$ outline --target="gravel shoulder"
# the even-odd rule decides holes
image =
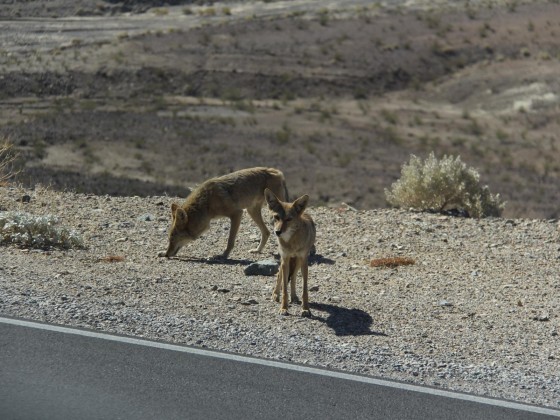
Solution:
[[[339,208],[314,207],[310,211],[318,226],[317,255],[313,257],[310,273],[312,319],[300,318],[298,307],[290,306],[290,317],[278,316],[279,305],[270,300],[274,277],[244,275],[244,269],[252,260],[272,258],[277,248],[271,239],[264,255],[255,256],[247,252],[259,241],[258,228],[245,216],[230,261],[212,262],[206,257],[223,252],[229,228],[227,220],[216,220],[204,237],[169,260],[155,257],[166,245],[170,203],[181,199],[170,197],[112,197],[60,193],[40,188],[31,191],[0,187],[0,207],[4,210],[19,210],[39,215],[52,214],[59,216],[61,225],[77,230],[83,237],[88,248],[67,250],[31,250],[3,244],[0,253],[0,314],[129,335],[343,370],[560,408],[559,298],[560,234],[557,221],[500,218],[476,220],[394,210],[356,211],[342,204]],[[392,268],[370,268],[370,259],[396,256],[413,258],[416,264]],[[26,193],[32,199],[26,204],[19,202]]]

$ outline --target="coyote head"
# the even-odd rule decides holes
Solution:
[[[273,192],[265,188],[265,196],[269,209],[273,212],[274,226],[274,230],[276,235],[283,240],[288,241],[296,230],[298,222],[308,203],[309,197],[308,195],[304,195],[295,200],[293,203],[288,203],[280,201]]]
[[[190,235],[187,227],[188,223],[188,219],[186,211],[175,203],[172,203],[171,207],[172,219],[172,224],[169,233],[169,244],[165,256],[168,258],[175,256],[182,247],[195,239],[195,238]]]

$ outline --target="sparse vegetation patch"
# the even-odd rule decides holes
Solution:
[[[0,186],[5,185],[7,182],[15,173],[13,165],[15,160],[17,156],[13,149],[12,144],[6,140],[0,145]]]
[[[413,265],[415,263],[414,259],[407,257],[387,257],[383,258],[377,258],[370,261],[370,267],[376,267],[395,268],[399,266]]]
[[[390,189],[385,190],[387,201],[395,207],[410,208],[422,211],[434,211],[441,212],[452,209],[458,209],[463,210],[473,217],[500,216],[505,205],[498,194],[494,195],[490,193],[488,186],[481,186],[479,182],[479,173],[473,168],[468,167],[459,157],[445,156],[439,161],[432,152],[425,161],[413,155],[408,164],[403,165],[400,179],[393,184]]]
[[[65,249],[76,248],[84,248],[84,243],[82,237],[75,231],[58,225],[58,217],[51,215],[36,216],[25,212],[15,211],[0,212],[0,244],[13,244],[25,247],[43,249],[47,249],[52,247]]]

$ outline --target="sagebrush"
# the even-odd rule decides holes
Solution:
[[[480,185],[478,172],[461,161],[460,157],[445,156],[439,161],[432,152],[425,160],[413,155],[408,163],[403,165],[400,179],[391,185],[391,189],[384,189],[388,203],[395,207],[410,208],[417,210],[442,212],[452,209],[462,210],[472,217],[500,216],[505,205],[498,194],[491,194],[488,187]]]
[[[53,247],[66,249],[73,248],[84,248],[83,238],[75,231],[58,225],[58,218],[52,215],[37,216],[25,212],[17,211],[0,212],[0,242],[3,244],[14,244],[25,247],[34,248],[45,249]]]
[[[0,186],[6,185],[9,179],[15,175],[14,165],[17,155],[14,150],[12,144],[7,140],[0,140]]]

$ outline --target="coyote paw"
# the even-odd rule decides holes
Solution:
[[[280,310],[279,314],[284,316],[288,316],[289,314],[287,309],[280,309]]]
[[[250,249],[249,252],[252,253],[261,253],[261,249],[257,248],[253,248],[255,249]]]
[[[309,309],[305,309],[307,310],[302,310],[301,315],[303,317],[309,318],[311,317],[311,313]]]
[[[158,253],[158,257],[167,257],[167,255],[166,251],[162,251]]]

